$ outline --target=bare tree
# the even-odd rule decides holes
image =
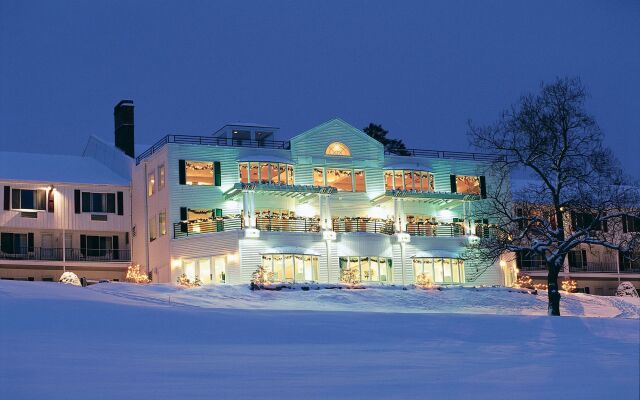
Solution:
[[[503,155],[490,167],[497,183],[488,194],[489,202],[485,202],[480,211],[481,217],[495,222],[497,234],[481,237],[470,253],[493,262],[506,253],[528,252],[543,260],[548,270],[549,315],[560,315],[560,299],[558,276],[570,251],[581,245],[600,246],[631,254],[637,254],[640,240],[638,229],[628,229],[630,222],[635,225],[638,221],[640,207],[638,186],[625,176],[614,156],[603,144],[603,136],[597,122],[584,108],[587,91],[579,79],[562,78],[548,84],[542,84],[539,93],[526,95],[506,110],[495,123],[488,126],[479,126],[469,123],[470,142],[477,148]],[[526,177],[526,184],[511,191],[511,177],[515,174]]]

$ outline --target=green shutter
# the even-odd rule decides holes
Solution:
[[[34,233],[30,232],[29,232],[27,236],[28,240],[27,241],[28,252],[33,252],[34,250]]]
[[[186,164],[185,160],[179,160],[179,184],[181,185],[185,185],[186,183]]]
[[[86,235],[80,235],[80,251],[82,256],[86,256],[87,239]]]
[[[124,204],[123,193],[122,191],[118,191],[117,194],[117,214],[119,215],[123,215],[124,213]]]
[[[80,207],[81,199],[80,190],[76,190],[78,189],[74,190],[74,203],[75,213],[78,214],[81,212],[81,205]]]
[[[456,179],[456,175],[450,175],[450,181],[451,189],[451,193],[456,193],[457,191]]]
[[[10,210],[11,196],[11,191],[10,186],[4,186],[4,210]]]
[[[217,186],[221,186],[221,165],[219,161],[215,161],[217,162],[214,162],[214,185]]]
[[[481,198],[485,199],[487,198],[486,189],[486,181],[485,176],[481,176],[479,177],[480,183]]]

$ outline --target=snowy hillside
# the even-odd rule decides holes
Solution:
[[[186,290],[162,285],[103,284],[82,288],[51,283],[0,281],[0,384],[6,399],[66,399],[301,398],[309,399],[360,398],[412,398],[537,399],[548,393],[565,393],[571,398],[638,398],[639,302],[585,295],[565,295],[563,313],[582,317],[545,317],[545,293],[536,296],[518,291],[495,288],[431,290],[366,289],[362,290],[248,291],[246,287],[210,287]]]

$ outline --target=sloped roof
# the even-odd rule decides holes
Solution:
[[[129,185],[129,180],[117,174],[96,160],[88,157],[68,155],[10,152],[0,152],[0,180],[9,180],[31,182],[95,184]]]
[[[334,118],[321,124],[297,135],[291,138],[290,141],[294,143],[301,140],[304,137],[310,134],[314,133],[318,131],[332,126],[339,125],[345,129],[375,144],[376,146],[383,147],[381,143],[368,135],[361,130],[348,123],[340,118]]]

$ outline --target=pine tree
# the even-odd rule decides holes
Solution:
[[[383,128],[381,124],[370,123],[367,127],[363,128],[363,132],[383,144],[385,151],[393,154],[400,155],[410,155],[410,152],[406,148],[405,144],[401,140],[397,139],[391,139],[386,137],[389,131]]]

